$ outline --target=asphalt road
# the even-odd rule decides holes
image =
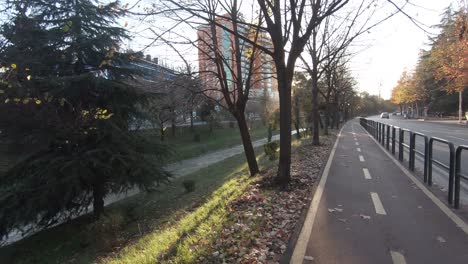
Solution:
[[[412,131],[421,133],[429,137],[436,137],[444,139],[453,143],[455,148],[460,145],[468,145],[468,127],[452,122],[421,121],[404,119],[399,116],[392,116],[388,119],[382,119],[378,116],[374,116],[367,118],[369,119],[383,123],[407,129]],[[433,165],[433,181],[435,185],[439,186],[441,191],[447,192],[448,188],[448,171],[434,164]],[[435,142],[434,145],[433,155],[434,159],[438,160],[448,165],[449,163],[449,151],[447,145]],[[460,197],[462,205],[468,206],[468,182],[462,179],[461,192]],[[468,151],[462,153],[461,173],[468,175]],[[416,169],[422,172],[424,167],[424,159],[420,156],[416,155],[416,160],[415,165]],[[424,142],[422,138],[418,137],[416,139],[416,149],[424,153]],[[409,145],[409,134],[405,133],[405,142]],[[405,149],[404,159],[407,160],[409,155],[408,150]],[[395,149],[399,149],[397,145]]]
[[[449,263],[468,264],[468,225],[456,216],[414,177],[407,174],[375,142],[355,120],[346,124],[340,137],[328,170],[326,168],[315,193],[296,247],[291,263],[319,263],[330,264],[337,263],[358,264],[391,263],[395,264],[418,263],[430,264]]]

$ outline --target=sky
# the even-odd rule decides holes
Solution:
[[[367,92],[374,95],[379,95],[385,99],[389,99],[393,88],[404,70],[412,71],[418,60],[418,54],[421,49],[428,49],[428,34],[438,34],[437,28],[430,27],[439,24],[443,12],[452,2],[456,4],[456,0],[410,0],[403,9],[405,13],[417,20],[424,30],[417,27],[408,17],[401,13],[398,14],[372,30],[356,41],[350,49],[354,55],[350,62],[350,68],[358,84],[358,90]],[[180,58],[168,45],[157,45],[144,50],[154,57],[158,57],[159,61],[167,65],[182,65]],[[150,40],[144,38],[152,35],[143,30],[130,45],[131,49],[138,50],[145,46],[140,43],[148,43]],[[194,64],[197,64],[196,48],[184,46],[181,50],[185,57]],[[150,24],[161,29],[170,27],[171,23],[159,20]],[[395,10],[388,2],[381,0],[389,8],[378,14],[381,16]],[[392,0],[400,6],[407,0]],[[189,30],[183,34],[196,36],[195,32]],[[129,30],[137,30],[141,25],[137,25]]]
[[[400,13],[390,20],[381,25],[367,36],[366,44],[362,51],[355,56],[351,62],[351,69],[358,82],[359,91],[365,91],[371,94],[379,95],[379,90],[382,98],[389,99],[391,95],[392,88],[396,85],[399,78],[404,70],[412,71],[418,60],[418,54],[421,49],[428,49],[428,34],[416,26],[404,15]],[[410,0],[415,6],[407,5],[404,10],[410,15],[429,27],[438,24],[441,18],[441,13],[449,6],[452,1],[446,0]],[[423,27],[432,33],[437,33],[436,29]]]

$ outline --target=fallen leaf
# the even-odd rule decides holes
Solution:
[[[436,238],[440,243],[445,243],[446,241],[443,237],[439,236]]]
[[[310,256],[304,256],[304,260],[313,261],[314,259],[314,257]]]
[[[335,209],[328,208],[328,211],[331,213],[335,211]]]
[[[367,215],[361,214],[360,213],[360,217],[363,219],[371,219],[371,217]]]

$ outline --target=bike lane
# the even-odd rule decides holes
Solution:
[[[335,148],[334,155],[330,161],[329,171],[325,171],[318,188],[315,194],[290,263],[446,263],[468,264],[468,226],[439,201],[424,192],[424,186],[413,181],[376,143],[356,121],[351,121],[344,126]]]

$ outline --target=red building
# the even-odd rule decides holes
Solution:
[[[233,29],[232,21],[228,18],[218,18],[217,23],[223,26],[215,26],[215,32],[216,38],[213,38],[212,30],[209,25],[200,26],[198,30],[198,52],[200,79],[207,95],[217,100],[221,100],[223,96],[220,91],[221,87],[217,66],[214,60],[215,51],[223,57],[224,64],[223,66],[226,74],[227,84],[230,90],[236,88],[237,70],[235,70],[238,64],[241,64],[242,78],[244,89],[250,67],[250,57],[254,56],[252,68],[252,75],[250,81],[249,102],[250,108],[255,108],[253,105],[262,97],[267,96],[276,102],[278,97],[276,76],[274,64],[270,56],[258,50],[252,55],[252,45],[240,38],[241,60],[239,63],[235,58],[234,41],[234,36],[227,30],[222,27]],[[257,41],[263,46],[271,46],[271,41],[267,38],[265,34],[258,34]],[[254,41],[254,34],[248,32],[248,28],[239,26],[238,31]]]

